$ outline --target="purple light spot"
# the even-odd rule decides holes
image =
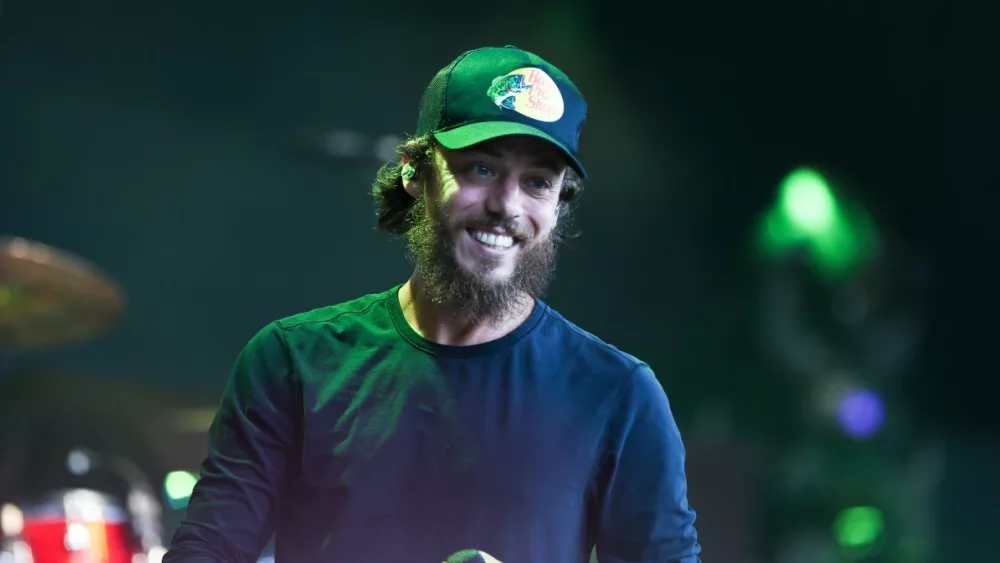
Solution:
[[[839,422],[845,431],[850,435],[857,438],[869,438],[881,427],[884,420],[885,412],[883,401],[878,394],[873,391],[862,389],[857,389],[847,394],[841,401],[838,408],[837,417]]]

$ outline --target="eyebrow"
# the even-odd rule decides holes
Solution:
[[[543,158],[530,161],[530,167],[543,168],[557,175],[568,167],[566,163],[556,160]],[[475,148],[469,150],[469,154],[482,154],[493,157],[497,159],[502,159],[505,151],[501,151],[490,148]]]

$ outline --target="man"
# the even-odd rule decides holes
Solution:
[[[273,322],[255,336],[240,355],[210,434],[210,453],[166,562],[253,561],[274,530],[278,562],[439,562],[464,548],[480,549],[507,563],[578,563],[587,561],[595,544],[600,563],[697,563],[699,548],[686,495],[684,449],[664,393],[648,365],[584,332],[537,299],[551,277],[568,203],[579,193],[585,173],[575,154],[587,107],[579,91],[562,72],[534,54],[508,47],[467,51],[435,76],[422,98],[416,136],[401,147],[402,161],[382,168],[375,187],[380,227],[405,236],[416,271],[406,283],[391,290]]]

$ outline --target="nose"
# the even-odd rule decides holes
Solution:
[[[522,214],[522,192],[517,178],[512,175],[508,175],[492,185],[486,200],[486,210],[490,215],[507,219],[515,218]]]

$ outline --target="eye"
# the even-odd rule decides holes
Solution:
[[[545,178],[541,177],[531,177],[526,180],[526,185],[530,188],[536,190],[549,190],[552,186],[551,182]]]
[[[470,172],[474,175],[479,177],[488,178],[492,177],[495,175],[493,170],[488,165],[481,163],[474,163],[470,165]]]

